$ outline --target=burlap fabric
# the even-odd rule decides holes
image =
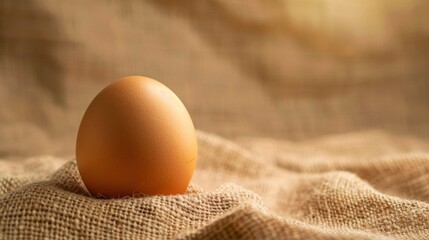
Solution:
[[[118,1],[88,0],[0,0],[0,159],[0,239],[63,238],[107,239],[230,238],[279,239],[429,239],[428,187],[429,91],[429,1],[423,0],[206,0],[124,0]],[[73,159],[76,134],[79,122],[89,102],[107,83],[127,75],[144,75],[161,81],[173,90],[186,105],[197,128],[224,137],[223,139],[200,131],[198,168],[188,194],[180,196],[100,200],[88,196],[80,184]],[[58,157],[33,157],[47,155]]]
[[[308,239],[429,239],[429,144],[413,138],[400,138],[377,131],[327,137],[298,143],[266,139],[242,139],[234,143],[210,134],[199,132],[199,160],[193,181],[186,194],[173,196],[135,197],[105,200],[93,198],[87,194],[80,180],[75,162],[49,157],[32,158],[21,162],[0,162],[0,235],[2,239],[57,239],[61,238],[90,239]]]
[[[197,128],[229,138],[239,136],[273,137],[300,140],[331,134],[374,128],[383,129],[396,134],[410,134],[429,139],[429,79],[429,40],[429,2],[425,0],[208,0],[123,0],[119,1],[83,0],[60,1],[56,0],[1,0],[0,5],[0,157],[20,157],[44,154],[73,157],[76,134],[79,122],[89,102],[103,87],[116,79],[129,75],[144,75],[161,81],[176,93],[188,109]]]

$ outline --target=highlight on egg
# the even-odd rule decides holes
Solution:
[[[168,195],[185,193],[194,171],[197,159],[197,142],[195,129],[188,111],[180,100],[171,90],[161,83],[149,78],[138,76],[129,76],[116,81],[104,88],[92,101],[88,107],[81,121],[76,140],[76,160],[78,169],[85,186],[93,196],[112,198],[139,195]]]

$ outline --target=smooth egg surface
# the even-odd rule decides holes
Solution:
[[[180,194],[185,192],[193,174],[197,159],[197,141],[194,127],[190,115],[181,101],[169,88],[159,82],[149,78],[137,76],[132,76],[120,79],[107,86],[93,99],[82,118],[78,132],[76,144],[76,160],[79,172],[86,187],[93,196],[112,198],[139,195],[163,195]]]

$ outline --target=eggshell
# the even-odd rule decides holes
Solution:
[[[197,159],[197,143],[195,131],[191,118],[184,105],[174,93],[164,85],[159,82],[149,78],[137,76],[129,76],[114,82],[101,91],[90,104],[84,115],[79,128],[76,145],[76,159],[79,172],[85,185],[91,194],[100,197],[118,197],[138,195],[160,195],[181,194],[185,192],[193,174]]]

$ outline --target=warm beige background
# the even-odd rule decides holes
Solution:
[[[128,0],[124,1],[57,1],[53,0],[33,1],[2,0],[0,4],[0,158],[39,154],[73,156],[75,136],[80,119],[88,103],[103,86],[120,77],[127,75],[145,75],[162,81],[178,94],[188,108],[197,128],[229,137],[244,136],[256,136],[292,139],[306,139],[328,134],[378,128],[400,135],[413,135],[429,139],[429,2],[424,0],[353,0],[349,1],[333,0],[262,0],[240,1],[223,0],[153,1]]]

